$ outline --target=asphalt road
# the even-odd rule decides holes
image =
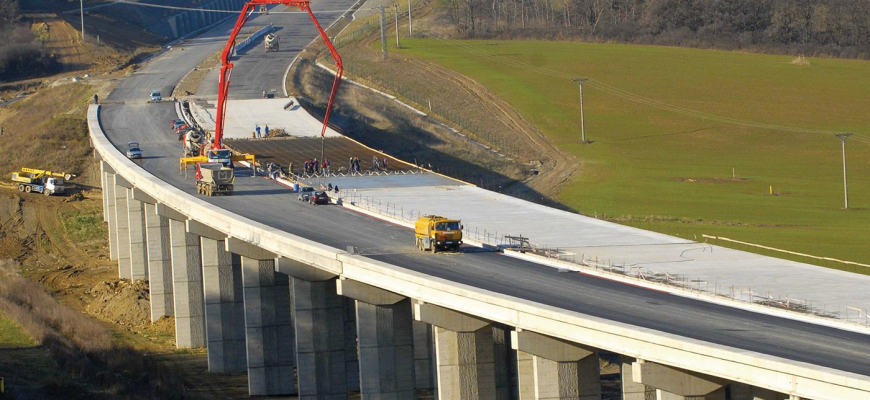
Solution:
[[[419,253],[414,246],[413,234],[410,230],[360,215],[337,206],[313,206],[298,201],[288,190],[261,177],[241,177],[236,180],[236,190],[234,196],[205,198],[209,203],[270,226],[340,249],[350,245],[358,247],[362,255],[434,276],[503,294],[598,317],[717,344],[854,373],[870,376],[870,361],[865,355],[870,345],[870,336],[773,317],[706,303],[577,274],[559,273],[554,269],[471,248],[458,255]],[[230,26],[226,25],[184,45],[185,50],[173,50],[123,81],[108,99],[116,103],[104,105],[101,112],[102,125],[112,141],[121,150],[129,140],[139,141],[145,156],[139,163],[141,167],[168,183],[196,196],[193,179],[179,175],[177,167],[182,147],[169,128],[169,121],[176,117],[173,103],[145,104],[148,92],[153,89],[168,90],[203,58],[222,46]],[[263,63],[285,66],[289,60],[282,51],[258,57]],[[282,45],[301,47],[310,41],[314,34],[307,33],[307,37],[282,37]],[[251,85],[243,68],[236,67],[233,84]],[[335,1],[332,9],[349,8],[350,2]],[[275,85],[270,80],[262,85]]]

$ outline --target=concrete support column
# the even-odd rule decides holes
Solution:
[[[600,367],[597,349],[588,347],[532,332],[519,330],[511,332],[513,349],[534,355],[532,360],[534,396],[535,400],[601,400],[600,373]],[[520,388],[521,393],[529,393],[529,388]],[[529,383],[529,379],[525,379],[520,383],[524,386]]]
[[[423,321],[412,321],[414,345],[414,355],[415,387],[418,389],[435,389],[434,369],[433,367],[434,357],[433,334],[431,326]]]
[[[336,294],[336,285],[334,281],[313,282],[294,277],[293,282],[298,365],[299,393],[299,400],[345,400],[347,396],[346,348],[344,318],[344,300]]]
[[[356,322],[357,318],[356,305],[354,300],[342,297],[345,313],[344,320],[345,330],[344,328],[345,348],[345,366],[347,385],[347,390],[351,392],[358,392],[361,390],[359,352],[359,347]]]
[[[117,253],[120,279],[130,279],[132,275],[132,271],[130,257],[130,244],[129,225],[126,187],[118,183],[125,180],[118,175],[114,175],[115,180],[114,189],[115,215],[115,222],[116,242],[118,251]]]
[[[110,179],[109,173],[112,171],[111,167],[103,161],[99,161],[100,168],[101,184],[101,189],[103,208],[103,218],[104,222],[109,222],[109,201],[108,192],[109,182],[113,181],[113,178]]]
[[[497,400],[508,399],[510,394],[509,387],[498,388],[497,382],[504,379],[496,379],[501,372],[497,365],[506,365],[505,361],[497,362],[496,340],[497,334],[489,322],[478,318],[429,304],[414,304],[415,319],[429,323],[435,326],[434,332],[437,375],[438,400]]]
[[[126,189],[128,211],[129,243],[131,267],[131,280],[149,280],[148,271],[146,239],[144,208],[143,203],[133,198],[133,189]]]
[[[348,280],[337,280],[336,284],[337,294],[356,300],[356,322],[359,352],[359,382],[362,400],[398,400],[415,398],[415,380],[411,299],[362,283]]]
[[[726,396],[725,380],[695,372],[649,362],[637,361],[632,364],[633,380],[656,389],[657,400],[684,400],[688,398],[695,400],[725,400]]]
[[[206,329],[209,371],[225,373],[245,372],[247,368],[244,313],[244,304],[242,296],[241,257],[225,251],[225,241],[202,237],[201,241]]]
[[[174,315],[173,285],[170,243],[169,219],[157,214],[157,205],[145,202],[144,206],[145,226],[147,241],[147,251],[151,313],[151,321],[155,322],[164,316]]]
[[[517,353],[517,371],[519,400],[535,400],[535,374],[534,355],[518,350]]]
[[[115,199],[115,192],[116,186],[114,183],[114,173],[106,173],[106,185],[103,194],[106,200],[107,208],[106,216],[108,225],[109,250],[109,258],[114,261],[118,260],[118,242],[117,211]]]
[[[202,279],[202,268],[200,242],[199,236],[186,231],[184,222],[170,219],[169,223],[173,279],[174,311],[176,326],[176,347],[181,348],[190,348],[206,346],[204,309]]]
[[[226,250],[241,256],[241,271],[243,287],[248,383],[250,396],[294,394],[298,393],[294,384],[295,351],[294,334],[288,276],[276,272],[275,254],[234,238],[227,238],[226,243]]]
[[[633,380],[632,369],[632,363],[636,361],[634,358],[623,356],[621,360],[621,384],[622,400],[646,400],[646,386]]]

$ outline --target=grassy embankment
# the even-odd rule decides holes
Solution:
[[[870,196],[870,119],[866,94],[870,91],[870,61],[808,59],[809,65],[792,64],[792,57],[648,46],[527,41],[452,41],[403,39],[403,49],[390,51],[420,58],[453,69],[478,81],[510,103],[560,147],[576,155],[584,163],[578,177],[560,192],[558,200],[580,212],[638,227],[702,241],[702,233],[815,255],[870,264],[870,248],[865,244]],[[844,210],[841,144],[832,132],[855,132],[858,137],[847,142],[850,210]],[[595,143],[580,145],[578,87],[570,78],[583,76],[594,79],[584,85],[587,138]],[[736,125],[717,118],[699,118],[687,111],[671,111],[645,100],[739,121]],[[758,127],[758,123],[831,132],[803,133]],[[767,253],[837,268],[865,270],[831,262]],[[736,246],[751,251],[760,251],[750,247]]]

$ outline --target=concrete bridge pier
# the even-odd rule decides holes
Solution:
[[[635,358],[623,356],[621,358],[621,372],[620,377],[622,397],[623,400],[646,400],[646,393],[647,389],[645,385],[638,383],[633,380],[632,363],[637,361]]]
[[[132,271],[130,255],[130,241],[127,194],[127,190],[132,188],[132,184],[119,175],[114,174],[114,184],[115,224],[116,241],[118,251],[117,255],[120,279],[130,279],[132,275]]]
[[[115,200],[115,190],[116,186],[114,182],[115,176],[114,170],[106,163],[101,161],[101,168],[103,171],[103,181],[102,179],[103,189],[102,193],[104,204],[104,218],[107,223],[109,247],[109,258],[114,261],[118,260],[117,224]]]
[[[208,351],[209,372],[232,373],[245,372],[247,368],[244,314],[240,256],[225,251],[225,235],[196,221],[187,220],[187,232],[199,235],[201,242],[206,336]]]
[[[685,400],[689,397],[693,400],[726,400],[726,391],[727,381],[720,378],[655,363],[638,360],[632,364],[632,372],[634,381],[656,389],[656,400]]]
[[[147,268],[150,296],[151,321],[155,322],[164,316],[174,315],[173,298],[169,224],[168,218],[158,215],[157,210],[157,201],[137,188],[132,188],[133,200],[143,203],[143,211]]]
[[[347,338],[355,329],[348,332],[346,325],[346,299],[337,295],[335,278],[339,275],[318,269],[297,261],[286,258],[278,258],[277,272],[291,276],[294,296],[293,302],[296,333],[298,392],[300,400],[346,400],[348,393],[348,369],[352,368],[359,369],[357,365],[348,363],[347,343],[355,338]]]
[[[174,310],[176,329],[176,348],[191,348],[202,347],[206,346],[204,307],[203,299],[201,247],[199,235],[187,232],[186,227],[187,218],[182,214],[162,204],[157,204],[158,215],[169,218],[170,248],[172,269]]]
[[[533,400],[600,400],[601,396],[599,359],[597,349],[595,349],[528,331],[518,329],[511,332],[511,343],[514,349],[532,355],[532,375],[530,380],[526,374],[520,381],[521,387],[531,385],[534,390],[520,389],[524,393],[534,392]]]
[[[142,280],[149,280],[146,241],[145,219],[144,210],[144,203],[134,198],[134,188],[128,188],[126,191],[128,210],[129,244],[130,253],[131,281]]]
[[[102,158],[95,150],[94,152],[94,158],[98,161],[100,169],[100,177],[101,197],[103,208],[103,221],[107,223],[109,219],[108,214],[108,201],[107,192],[109,184],[108,183],[108,172],[113,171],[111,168]]]
[[[435,326],[434,332],[438,395],[438,400],[506,400],[510,398],[510,389],[507,377],[507,364],[505,359],[506,351],[497,349],[498,345],[505,346],[502,330],[501,343],[497,344],[497,332],[493,325],[482,319],[430,304],[418,303],[414,305],[415,319]]]
[[[276,255],[246,242],[233,238],[227,238],[225,242],[227,251],[241,256],[241,275],[243,288],[245,331],[249,395],[253,396],[262,395],[278,395],[297,394],[293,372],[296,364],[294,342],[294,330],[291,312],[291,303],[288,275],[276,273]]]
[[[432,326],[424,322],[420,321],[412,320],[414,356],[415,385],[416,389],[435,389],[433,330]]]
[[[403,296],[356,281],[340,279],[336,281],[336,290],[338,295],[354,299],[356,304],[356,322],[359,352],[359,376],[362,400],[395,400],[412,399],[416,398],[415,385],[414,356],[411,300]]]

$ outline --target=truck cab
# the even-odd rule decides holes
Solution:
[[[462,231],[463,227],[460,220],[450,219],[444,217],[432,215],[420,217],[415,224],[415,241],[419,250],[429,250],[435,253],[440,249],[448,249],[458,252],[462,241]]]

